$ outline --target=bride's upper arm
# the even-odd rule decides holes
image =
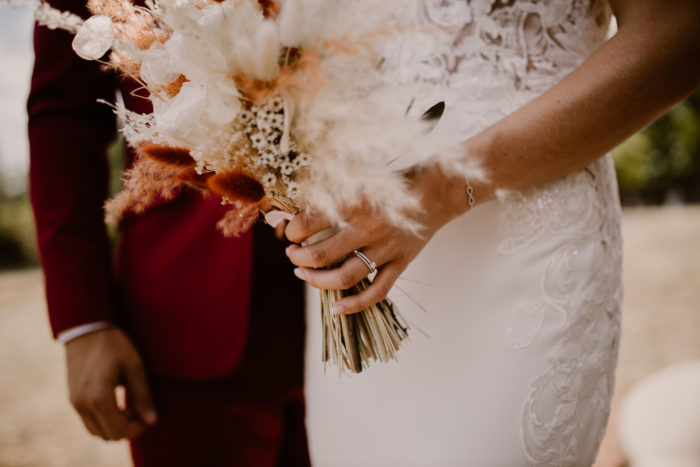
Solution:
[[[630,26],[654,27],[660,25],[669,25],[674,24],[695,33],[698,38],[698,27],[700,19],[700,3],[696,0],[608,0],[619,25],[620,29]]]
[[[693,92],[700,83],[700,0],[608,0],[618,23],[618,34],[625,35],[632,39],[635,45],[635,52],[641,56],[646,54],[666,57],[665,63],[671,73],[676,75],[678,88],[684,88],[687,93]]]

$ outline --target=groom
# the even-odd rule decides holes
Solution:
[[[74,55],[69,34],[37,26],[35,33],[35,65],[28,104],[31,159],[30,184],[53,336],[65,343],[70,397],[86,428],[94,435],[110,440],[129,438],[136,466],[303,466],[309,464],[304,423],[304,405],[302,389],[303,317],[303,290],[283,252],[284,246],[267,226],[259,226],[237,239],[225,239],[214,227],[225,211],[217,198],[205,199],[196,191],[184,187],[173,201],[157,200],[147,213],[126,218],[120,227],[119,244],[114,255],[102,219],[109,178],[106,147],[115,136],[115,120],[111,109],[96,99],[113,101],[118,90],[128,108],[140,113],[150,112],[150,105],[133,81],[121,80]],[[84,2],[79,0],[55,0],[53,6],[87,16]],[[114,397],[117,386],[125,388],[126,401]]]

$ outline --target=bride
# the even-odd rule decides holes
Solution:
[[[442,100],[448,106],[436,130],[464,134],[464,158],[478,158],[487,176],[482,180],[463,180],[430,167],[412,175],[409,183],[423,199],[423,209],[414,215],[426,226],[420,238],[390,225],[366,209],[347,212],[348,225],[328,239],[310,246],[293,245],[287,251],[299,277],[316,288],[346,289],[368,274],[366,263],[351,253],[359,249],[379,269],[372,286],[359,295],[343,298],[333,312],[354,313],[390,295],[412,322],[413,334],[396,363],[375,366],[359,375],[339,378],[331,372],[324,376],[318,363],[320,331],[317,309],[310,308],[307,366],[308,421],[312,456],[318,466],[515,466],[528,465],[579,466],[592,464],[606,425],[619,339],[621,288],[620,210],[613,166],[607,152],[696,89],[700,80],[700,4],[695,0],[421,0],[407,3],[407,18],[442,30],[432,41],[401,44],[395,57],[400,78],[424,83],[423,106]],[[330,226],[321,216],[299,215],[288,224],[286,234],[295,244]],[[617,33],[606,41],[612,14],[619,25]],[[350,255],[340,269],[317,270]]]

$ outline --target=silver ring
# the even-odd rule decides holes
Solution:
[[[361,252],[357,250],[354,250],[353,253],[356,257],[360,259],[367,267],[370,271],[369,275],[371,275],[377,272],[377,266],[375,262],[369,259],[366,255]]]

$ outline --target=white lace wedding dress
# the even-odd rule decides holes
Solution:
[[[505,201],[484,204],[444,227],[405,272],[391,296],[412,323],[411,340],[400,352],[398,363],[376,364],[359,375],[339,377],[332,367],[325,376],[320,361],[320,324],[317,292],[310,290],[306,363],[309,437],[315,466],[584,466],[592,464],[607,421],[620,328],[621,268],[620,209],[611,158],[604,157],[580,172],[508,197]],[[398,48],[400,77],[426,83],[426,92],[418,106],[445,100],[448,109],[436,131],[462,131],[466,137],[507,115],[559,81],[606,39],[610,17],[609,5],[603,0],[407,0],[414,19],[441,30],[440,35],[430,33]],[[551,121],[554,132],[559,122]]]

